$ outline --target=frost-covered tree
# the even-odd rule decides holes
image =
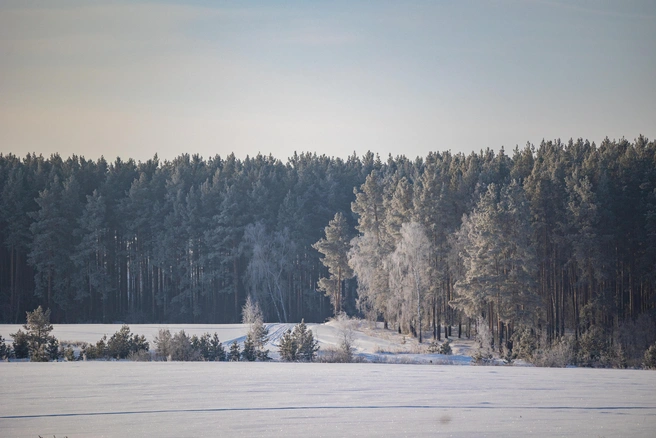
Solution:
[[[344,281],[352,277],[353,272],[348,262],[348,253],[350,249],[351,234],[347,223],[342,213],[336,213],[334,217],[325,229],[325,238],[321,239],[312,246],[323,255],[321,261],[328,269],[330,274],[329,278],[321,277],[317,287],[328,296],[329,296],[333,305],[335,315],[341,312],[342,308],[344,285]]]
[[[247,351],[247,347],[245,342],[242,354],[248,361],[252,354],[256,359],[265,361],[269,359],[269,351],[263,347],[269,342],[269,330],[264,323],[262,313],[258,303],[254,301],[250,295],[249,295],[245,304],[242,310],[242,322],[249,325],[249,331],[247,335],[247,339],[249,351]],[[250,351],[252,347],[253,352]]]
[[[533,326],[540,309],[540,301],[535,288],[535,277],[537,269],[533,247],[530,238],[532,234],[528,217],[528,207],[521,187],[515,181],[500,190],[494,183],[490,185],[472,213],[464,219],[458,234],[460,253],[465,272],[464,277],[455,284],[455,297],[450,303],[472,318],[482,317],[490,323],[490,327],[494,329],[493,322],[497,323],[496,339],[500,349],[504,331],[508,327],[503,324],[521,324]]]
[[[414,319],[420,344],[423,340],[422,333],[422,326],[424,299],[429,289],[430,277],[430,258],[431,246],[424,229],[418,222],[402,223],[399,231],[400,237],[395,250],[390,257],[390,283],[392,294],[397,297],[394,301],[399,304],[401,309],[406,308],[405,314],[414,314]]]
[[[14,339],[14,348],[17,357],[21,356],[25,358],[23,348],[19,345],[26,340],[30,361],[40,362],[47,361],[51,359],[56,359],[54,348],[58,344],[56,339],[49,334],[53,328],[50,322],[50,309],[44,311],[40,305],[38,308],[31,312],[27,312],[27,320],[23,327],[26,331],[23,338],[22,332],[20,330],[15,334],[10,334]],[[19,348],[17,349],[17,339]]]
[[[257,222],[247,226],[244,233],[244,242],[250,250],[250,260],[246,272],[246,281],[250,287],[251,293],[255,295],[259,292],[264,294],[262,298],[266,299],[271,303],[279,322],[286,322],[288,317],[288,301],[285,290],[285,274],[291,267],[294,245],[286,229],[270,233],[266,229],[263,222]]]
[[[373,171],[366,179],[359,191],[355,189],[356,201],[352,203],[352,211],[358,215],[358,224],[356,228],[360,234],[351,240],[351,249],[348,254],[349,264],[357,278],[358,286],[358,307],[369,319],[376,320],[381,315],[386,321],[395,320],[398,309],[389,308],[389,279],[386,264],[387,258],[392,249],[391,243],[386,233],[384,223],[385,218],[384,193],[383,181],[377,171]]]

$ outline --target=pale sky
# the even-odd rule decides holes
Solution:
[[[349,1],[295,2],[259,1],[137,1],[129,2],[0,0],[0,153],[81,155],[94,160],[100,157],[146,160],[156,153],[163,159],[172,159],[182,153],[197,153],[206,158],[235,152],[238,158],[270,153],[284,161],[297,150],[342,157],[370,150],[381,155],[425,156],[429,151],[471,152],[489,147],[496,150],[554,139],[585,138],[598,143],[604,138],[633,140],[640,134],[656,138],[656,0]]]

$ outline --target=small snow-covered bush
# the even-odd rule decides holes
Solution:
[[[340,343],[338,347],[330,347],[323,350],[323,354],[319,358],[319,362],[332,363],[346,363],[357,362],[357,361],[354,355],[355,349],[353,345],[353,331],[350,329],[342,330]]]
[[[170,352],[171,360],[176,361],[201,361],[201,354],[194,348],[191,342],[191,338],[182,330],[172,336],[170,343]]]
[[[644,354],[644,358],[643,367],[646,369],[656,369],[656,343],[655,343],[646,350]]]
[[[607,365],[609,356],[608,353],[608,341],[603,329],[596,325],[591,325],[579,338],[578,360],[579,364],[583,366],[594,367]]]
[[[29,349],[28,338],[28,334],[19,329],[16,333],[12,334],[11,335],[13,339],[13,348],[14,356],[18,359],[24,359],[29,357]]]
[[[574,350],[574,341],[569,337],[564,337],[550,345],[546,345],[546,340],[544,343],[545,347],[536,349],[533,355],[532,362],[535,365],[539,367],[565,367],[574,364],[576,356]]]
[[[65,360],[71,362],[76,360],[74,351],[72,347],[69,346],[64,349],[63,350],[63,356]]]
[[[515,330],[511,337],[512,345],[512,359],[520,359],[528,361],[532,361],[534,354],[538,347],[538,339],[535,333],[529,327],[520,327]]]
[[[132,351],[129,353],[127,359],[131,361],[144,362],[148,362],[152,360],[152,357],[150,352],[142,349],[143,350]]]
[[[162,360],[167,360],[170,355],[171,347],[171,341],[172,337],[170,331],[167,329],[159,329],[158,334],[154,337],[155,350],[155,354],[157,359]]]
[[[11,348],[8,344],[7,346],[5,339],[0,335],[0,360],[4,360],[8,359],[11,355]]]
[[[451,355],[452,353],[452,349],[450,343],[451,342],[447,339],[446,341],[442,343],[439,350],[438,351],[439,354],[447,355]]]
[[[82,347],[82,356],[86,361],[86,359],[90,360],[108,358],[107,345],[107,337],[105,334],[95,345],[91,344],[84,344]]]
[[[143,335],[132,334],[128,325],[123,325],[119,331],[113,334],[107,343],[107,353],[111,358],[124,359],[132,352],[136,353],[140,351],[149,351],[149,344]]]
[[[452,354],[452,350],[449,339],[447,339],[441,344],[434,338],[428,346],[428,352],[433,354],[438,353],[436,354],[450,355]]]

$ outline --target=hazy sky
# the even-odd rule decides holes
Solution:
[[[269,152],[284,161],[296,150],[344,157],[372,150],[382,155],[425,156],[430,150],[462,152],[505,146],[506,150],[547,139],[587,138],[597,143],[605,137],[634,139],[641,133],[652,139],[656,136],[656,1],[648,0],[347,1],[298,2],[150,1],[121,2],[0,0],[0,153],[77,154],[96,160],[100,155],[145,160],[157,153],[166,160],[188,151],[206,157],[233,152],[239,157]]]

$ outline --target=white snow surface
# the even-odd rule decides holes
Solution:
[[[528,436],[653,437],[656,426],[656,372],[638,370],[560,369],[508,366],[487,367],[438,365],[439,359],[455,357],[416,354],[416,344],[396,333],[352,322],[357,353],[368,358],[409,358],[434,365],[364,363],[360,364],[209,362],[148,362],[106,361],[33,363],[25,362],[0,363],[0,437],[96,437],[152,436],[165,437],[222,436],[372,436],[457,436],[496,436],[513,437]],[[131,325],[132,332],[152,338],[160,327],[197,334],[217,332],[223,344],[243,340],[247,325]],[[111,336],[121,325],[56,325],[53,334],[61,340],[95,342],[104,334]],[[310,326],[324,349],[339,343],[343,328],[330,323]],[[271,325],[272,351],[283,332],[294,325]],[[453,340],[455,353],[467,353],[468,342]],[[0,333],[6,338],[20,326],[0,326]],[[468,364],[466,359],[453,359],[453,363]]]
[[[0,437],[95,437],[157,436],[162,437],[222,436],[336,436],[494,436],[517,437],[530,436],[653,437],[656,424],[656,372],[630,370],[556,369],[513,367],[439,366],[434,365],[204,362],[95,362],[0,363]]]

